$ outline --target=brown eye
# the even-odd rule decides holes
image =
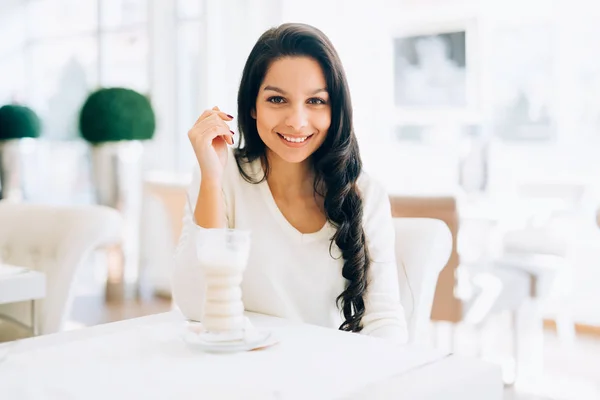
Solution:
[[[280,96],[274,96],[267,99],[267,101],[271,103],[277,104],[281,104],[285,102],[285,100]]]
[[[320,105],[327,104],[327,103],[324,99],[318,98],[312,98],[308,100],[308,103],[314,105]]]

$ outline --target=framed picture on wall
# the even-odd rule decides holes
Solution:
[[[429,123],[434,119],[445,118],[465,122],[474,122],[478,108],[478,52],[476,22],[469,19],[463,20],[414,22],[409,26],[404,26],[394,34],[393,41],[394,106],[396,110],[397,122],[409,124]]]
[[[394,43],[395,105],[402,107],[465,107],[467,103],[466,79],[467,75],[466,64],[466,33],[463,29],[459,31],[429,34],[408,37],[396,38]]]

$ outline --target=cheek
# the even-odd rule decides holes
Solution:
[[[318,113],[313,120],[313,125],[321,132],[327,132],[331,124],[331,116],[330,112],[324,112],[322,113]]]
[[[257,125],[265,129],[270,129],[274,127],[277,123],[277,117],[276,112],[268,107],[257,106],[256,111],[256,115]]]

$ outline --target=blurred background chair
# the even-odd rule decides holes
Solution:
[[[436,285],[440,272],[444,267],[450,257],[453,245],[452,235],[448,227],[442,221],[428,218],[394,218],[396,238],[396,251],[401,299],[406,315],[409,333],[409,341],[413,343],[428,343],[430,336],[430,319]]]
[[[532,296],[539,301],[541,317],[549,317],[555,321],[558,335],[563,343],[572,343],[575,337],[575,325],[571,314],[570,299],[574,277],[573,243],[585,232],[583,228],[587,225],[585,212],[586,186],[578,183],[546,182],[521,183],[517,188],[518,200],[524,210],[529,210],[525,224],[502,232],[500,247],[501,251],[495,263],[500,266],[521,270],[529,274],[532,280]]]
[[[167,299],[171,299],[171,265],[173,253],[182,230],[183,217],[187,199],[186,195],[191,177],[190,175],[149,174],[145,179],[144,186],[144,213],[142,235],[142,245],[144,249],[144,264],[146,268],[146,273],[154,294]]]
[[[555,322],[559,338],[563,344],[571,344],[575,338],[575,325],[571,314],[570,299],[574,269],[571,245],[580,232],[585,220],[582,203],[585,197],[585,187],[576,183],[554,183],[534,182],[517,185],[514,197],[501,206],[497,204],[478,217],[470,215],[461,215],[461,231],[459,235],[459,251],[461,258],[459,273],[463,286],[459,293],[465,308],[464,323],[479,331],[495,317],[506,312],[510,313],[512,324],[512,355],[516,371],[528,370],[531,375],[542,375],[544,336],[544,316]]]
[[[448,196],[391,196],[390,200],[393,218],[430,218],[443,221],[447,225],[452,237],[452,244],[450,256],[438,277],[431,312],[431,321],[444,321],[456,324],[462,320],[462,302],[455,296],[456,278],[456,270],[459,264],[459,257],[456,246],[459,224],[456,198]]]
[[[4,201],[0,203],[0,249],[2,261],[8,264],[30,268],[46,274],[46,298],[36,301],[37,319],[40,334],[46,334],[60,331],[69,312],[73,297],[73,284],[76,273],[84,264],[91,252],[102,247],[119,244],[121,239],[122,218],[116,210],[103,206],[66,206],[27,204],[19,204]],[[31,306],[26,302],[0,305],[0,341],[10,340],[30,336],[29,323],[31,319]]]

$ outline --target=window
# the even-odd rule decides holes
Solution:
[[[97,63],[98,51],[96,37],[91,36],[76,36],[58,40],[44,41],[34,41],[29,48],[31,63],[28,92],[29,103],[39,115],[43,122],[43,134],[46,138],[63,140],[74,139],[78,137],[77,118],[79,111],[89,92],[97,86],[98,78]]]
[[[148,36],[145,29],[118,32],[107,32],[102,34],[100,40],[100,53],[101,57],[100,68],[100,85],[104,87],[124,86],[148,95],[150,89],[149,64],[149,49]]]
[[[31,40],[45,40],[58,37],[65,37],[83,34],[92,34],[96,32],[98,19],[98,10],[96,0],[34,0],[30,1],[23,1],[27,8],[27,24]]]
[[[144,27],[148,21],[148,13],[149,9],[147,0],[100,0],[100,26],[102,30],[111,30],[136,27]]]
[[[201,59],[202,55],[203,32],[202,27],[202,0],[178,0],[176,12],[177,16],[176,80],[176,143],[175,147],[177,164],[176,169],[188,173],[195,161],[194,153],[185,134],[197,119],[201,111],[201,94],[202,82],[201,78],[203,75]]]
[[[205,4],[203,0],[181,0],[158,2],[146,0],[13,0],[0,6],[0,37],[11,39],[0,41],[0,76],[9,78],[0,80],[0,105],[15,102],[31,106],[42,119],[43,138],[53,140],[73,140],[79,138],[77,120],[80,109],[90,92],[100,87],[127,87],[152,97],[152,90],[174,100],[169,110],[156,109],[161,143],[169,143],[156,155],[165,159],[157,161],[161,168],[173,168],[187,172],[194,157],[185,134],[201,110],[203,21]]]

